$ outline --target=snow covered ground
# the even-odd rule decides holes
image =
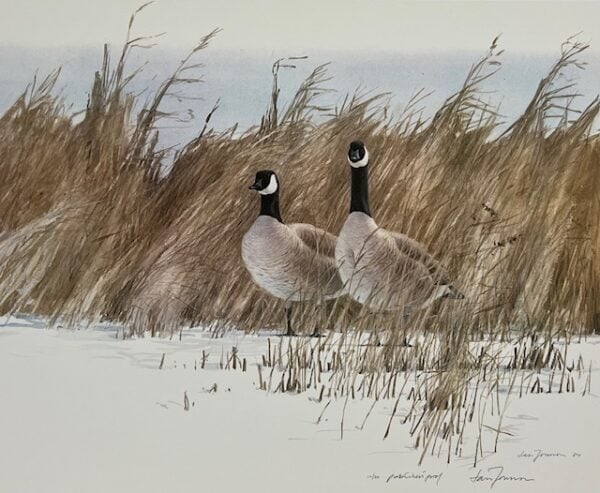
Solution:
[[[177,492],[348,492],[493,491],[597,492],[599,482],[596,476],[600,462],[596,444],[600,442],[600,402],[597,392],[597,371],[593,371],[591,394],[539,394],[512,399],[503,422],[503,433],[497,454],[487,454],[475,469],[467,446],[465,456],[446,465],[444,458],[430,457],[419,467],[419,453],[412,448],[413,441],[398,417],[387,440],[382,439],[394,402],[378,402],[363,430],[358,430],[372,403],[367,400],[348,401],[344,422],[344,438],[339,437],[344,398],[333,402],[324,410],[325,402],[317,403],[312,394],[269,394],[259,390],[255,361],[265,352],[266,336],[245,336],[234,332],[219,340],[200,330],[184,331],[182,340],[147,339],[119,340],[113,327],[74,331],[46,328],[43,319],[0,319],[0,493]],[[600,338],[571,346],[570,352],[600,368]],[[248,362],[247,372],[218,369],[221,353],[230,351],[234,345]],[[484,449],[493,446],[494,433],[484,434]],[[205,369],[200,368],[203,350],[209,355]],[[184,392],[188,399],[190,410],[184,410]]]

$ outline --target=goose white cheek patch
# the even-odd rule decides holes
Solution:
[[[363,167],[367,165],[369,160],[369,154],[367,149],[365,147],[365,153],[362,159],[358,161],[354,162],[349,159],[348,160],[351,166],[355,168],[358,168]]]
[[[268,186],[262,190],[258,192],[262,195],[268,195],[272,194],[276,192],[278,188],[278,184],[275,175],[271,175],[270,181]]]

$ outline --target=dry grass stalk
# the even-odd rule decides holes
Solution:
[[[568,108],[576,94],[572,85],[559,85],[560,71],[583,67],[579,60],[587,45],[569,39],[558,61],[539,85],[523,115],[498,137],[499,114],[481,99],[481,85],[501,69],[496,41],[470,71],[462,87],[426,122],[420,116],[423,93],[418,93],[398,118],[390,118],[385,95],[347,97],[338,108],[324,108],[318,100],[329,80],[325,66],[318,67],[300,87],[288,108],[280,108],[278,70],[289,63],[285,59],[275,63],[272,99],[260,124],[238,136],[234,129],[219,134],[208,128],[212,110],[197,138],[181,149],[167,174],[164,170],[166,151],[157,148],[161,102],[181,85],[200,81],[190,71],[217,31],[204,37],[144,108],[139,109],[127,85],[137,72],[126,72],[130,50],[150,40],[130,35],[114,68],[107,47],[82,121],[77,122],[52,93],[58,71],[40,83],[34,82],[0,119],[0,305],[3,313],[30,312],[73,325],[107,319],[124,323],[132,334],[174,335],[185,325],[205,324],[218,333],[233,327],[248,331],[284,327],[283,304],[256,289],[241,263],[239,243],[258,211],[253,195],[242,193],[257,169],[273,168],[283,179],[284,220],[310,222],[336,234],[346,217],[349,191],[345,154],[348,143],[358,136],[367,143],[372,157],[372,206],[379,224],[418,239],[446,265],[467,297],[464,302],[438,304],[406,321],[396,314],[373,314],[344,298],[330,303],[299,303],[292,322],[304,332],[334,328],[341,334],[314,345],[304,342],[279,343],[262,361],[269,374],[259,387],[286,392],[320,391],[319,400],[344,396],[395,399],[397,376],[414,378],[406,399],[415,404],[405,418],[424,453],[440,447],[437,432],[460,453],[464,428],[496,393],[495,414],[502,416],[498,394],[501,385],[516,386],[510,372],[522,372],[520,389],[544,390],[538,372],[545,368],[562,372],[558,391],[574,391],[575,383],[564,356],[553,343],[600,330],[600,223],[591,219],[600,216],[600,139],[590,131],[600,108],[597,98],[579,115]],[[247,367],[232,350],[218,365],[234,369]],[[514,343],[514,351],[504,356],[495,347],[497,340]],[[470,349],[474,341],[483,341],[475,352]],[[549,373],[548,392],[556,380]]]

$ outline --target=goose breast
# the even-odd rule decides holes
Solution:
[[[406,309],[426,303],[434,291],[434,281],[426,265],[407,255],[399,249],[395,238],[392,233],[379,227],[371,217],[361,212],[353,212],[348,217],[341,231],[336,249],[336,258],[341,277],[349,293],[355,300],[376,310],[391,310]]]
[[[327,299],[339,296],[342,283],[336,268],[333,252],[334,237],[313,226],[301,224],[286,225],[269,216],[259,216],[242,240],[242,258],[255,283],[275,297],[291,301],[321,298]],[[327,255],[327,250],[331,250],[331,255]]]

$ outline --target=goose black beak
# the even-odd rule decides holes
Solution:
[[[257,182],[256,182],[250,186],[249,189],[252,190],[258,191],[261,188],[259,183]]]
[[[356,162],[360,160],[360,151],[356,150],[351,150],[350,153],[350,160],[354,162]]]

